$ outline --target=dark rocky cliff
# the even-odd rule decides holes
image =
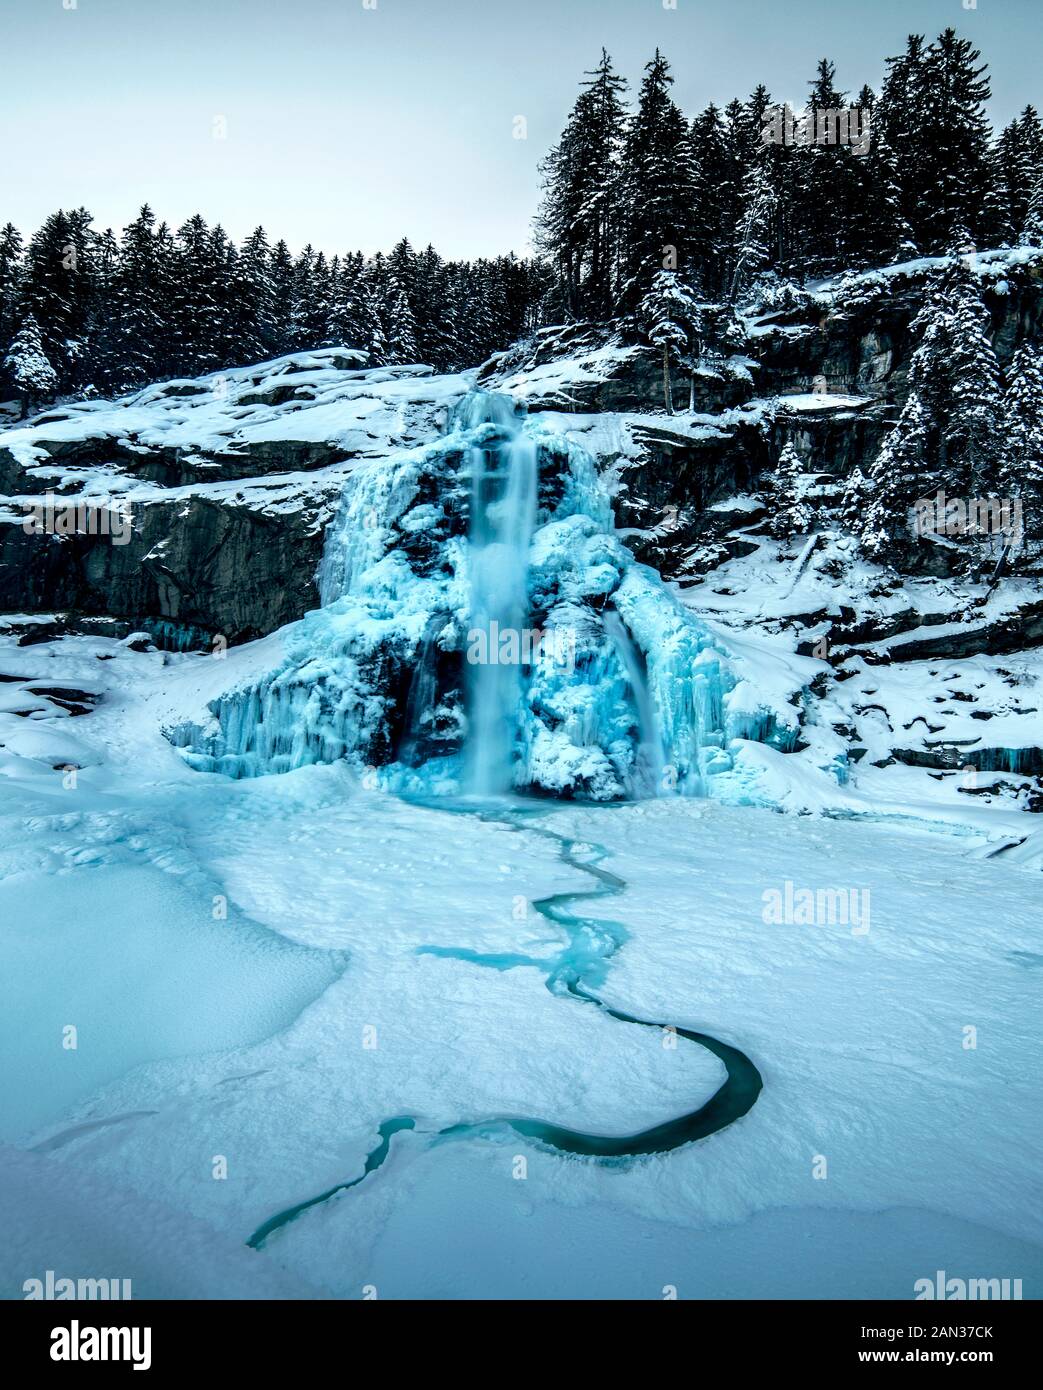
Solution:
[[[226,374],[219,395],[212,379],[152,388],[126,407],[73,407],[44,416],[0,438],[0,611],[117,618],[135,625],[152,619],[237,642],[265,634],[314,607],[323,531],[352,459],[428,440],[445,425],[444,392],[425,394],[425,369],[388,369],[373,375],[332,351]],[[693,578],[745,550],[743,531],[763,519],[755,493],[786,443],[792,443],[829,502],[853,467],[868,467],[905,397],[911,347],[910,325],[922,301],[930,265],[916,263],[789,294],[764,312],[727,325],[695,377],[675,382],[676,416],[663,413],[659,355],[588,324],[547,331],[486,363],[478,384],[519,394],[530,408],[577,416],[609,411],[624,417],[627,450],[599,452],[598,464],[617,472],[616,515],[636,553],[670,577]],[[984,255],[980,278],[1001,365],[1025,337],[1043,337],[1043,259],[1020,262]],[[125,492],[131,501],[134,528],[128,545],[113,545],[105,535],[26,535],[22,523],[27,502],[47,492],[70,498],[101,491]],[[206,418],[209,427],[187,446],[150,427],[150,410],[181,419]],[[339,412],[328,431],[311,423],[298,433],[286,419],[307,420],[312,409],[351,413],[347,432]]]

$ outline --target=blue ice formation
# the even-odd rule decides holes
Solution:
[[[728,739],[751,731],[728,728],[725,695],[737,682],[712,635],[616,537],[609,496],[587,451],[520,412],[508,397],[474,390],[461,400],[443,436],[423,447],[360,463],[347,479],[336,518],[329,529],[319,578],[322,606],[283,631],[285,660],[259,683],[227,692],[212,704],[209,728],[185,724],[171,734],[193,767],[244,778],[343,758],[399,789],[495,794],[511,790],[601,800],[668,794],[707,795],[715,774],[732,768]]]

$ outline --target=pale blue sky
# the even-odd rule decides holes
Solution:
[[[307,239],[326,251],[387,248],[402,234],[454,257],[525,250],[538,191],[537,163],[557,137],[582,75],[606,46],[633,85],[657,44],[673,62],[676,97],[687,112],[746,93],[761,79],[778,99],[802,100],[820,55],[835,59],[843,86],[878,85],[884,57],[900,50],[910,30],[933,35],[950,24],[977,43],[993,74],[992,119],[1001,124],[1029,101],[1043,106],[1043,0],[933,0],[775,0],[676,0],[676,10],[657,0],[375,0],[287,0],[74,0],[0,0],[0,143],[6,168],[0,189],[0,217],[29,232],[56,206],[87,205],[100,226],[122,227],[144,200],[175,225],[196,209],[238,238],[259,222],[297,250]],[[527,140],[513,138],[516,116],[527,118]],[[212,138],[219,116],[227,122],[226,139]]]

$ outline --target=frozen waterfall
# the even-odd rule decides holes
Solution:
[[[428,794],[468,792],[485,796],[515,791],[602,801],[669,794],[712,795],[714,777],[732,770],[726,700],[737,681],[712,635],[615,534],[611,501],[593,460],[574,437],[519,409],[509,397],[474,390],[460,400],[444,433],[426,445],[359,462],[347,476],[336,519],[330,524],[319,578],[322,606],[281,631],[283,662],[261,679],[229,689],[210,704],[210,725],[184,724],[170,733],[194,767],[240,777],[286,771],[310,763],[345,759],[393,789]]]

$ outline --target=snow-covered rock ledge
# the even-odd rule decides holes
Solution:
[[[50,410],[20,426],[0,432],[0,611],[53,612],[170,626],[169,638],[219,635],[232,643],[265,635],[318,605],[314,580],[326,528],[347,475],[360,459],[376,457],[438,435],[452,405],[471,385],[471,374],[436,377],[424,366],[364,369],[361,354],[328,348],[190,380],[163,382],[117,400],[84,402]],[[80,507],[85,523],[73,521],[63,535],[48,517],[39,533],[26,532],[26,518],[50,501],[54,517]],[[130,519],[126,539],[91,531],[90,512],[116,508]]]

